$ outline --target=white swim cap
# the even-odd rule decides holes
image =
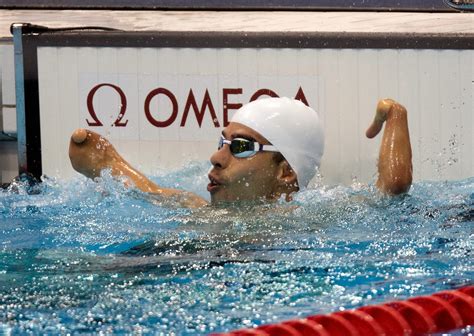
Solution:
[[[306,187],[314,176],[316,172],[316,168],[320,166],[320,162],[324,149],[324,132],[321,121],[317,112],[300,101],[288,98],[265,98],[248,103],[235,112],[230,122],[239,123],[251,128],[259,133],[269,141],[272,145],[278,149],[296,173],[298,182],[300,189]]]

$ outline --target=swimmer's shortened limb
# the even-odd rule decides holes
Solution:
[[[73,132],[70,140],[69,153],[70,160],[72,165],[75,170],[89,178],[93,179],[100,176],[101,171],[105,169],[110,169],[113,176],[118,177],[125,177],[125,184],[128,186],[134,186],[138,189],[147,193],[151,193],[168,200],[173,200],[182,206],[193,208],[204,206],[208,203],[200,197],[194,194],[180,190],[161,187],[146,177],[145,175],[134,168],[120,155],[109,141],[100,135],[92,131],[84,129],[78,129]]]
[[[382,99],[378,103],[374,120],[367,130],[365,135],[369,138],[375,137],[381,130],[385,121],[385,127],[379,154],[378,167],[378,178],[376,185],[381,192],[390,195],[397,195],[407,192],[410,188],[412,181],[412,154],[408,127],[407,112],[404,106],[391,99]]]

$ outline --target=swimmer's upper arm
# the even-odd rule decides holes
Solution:
[[[404,106],[393,100],[389,99],[382,99],[378,104],[374,121],[366,132],[367,137],[371,138],[377,135],[385,121],[385,127],[379,154],[378,167],[379,176],[376,185],[379,190],[388,195],[397,195],[407,192],[410,188],[412,181],[412,154],[408,126],[407,111]]]

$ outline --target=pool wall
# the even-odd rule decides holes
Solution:
[[[24,59],[26,66],[32,65],[29,58],[34,57],[37,65],[30,69],[38,87],[31,97],[27,92],[27,101],[37,100],[38,109],[25,111],[25,115],[40,115],[34,140],[28,143],[41,144],[36,168],[28,169],[37,175],[44,174],[68,178],[74,175],[67,154],[68,138],[76,127],[86,127],[108,136],[128,161],[149,174],[180,167],[193,160],[205,161],[215,149],[216,138],[237,107],[252,99],[267,95],[298,97],[306,102],[321,114],[326,130],[326,148],[322,164],[323,184],[350,184],[354,179],[367,183],[374,179],[380,139],[366,140],[363,133],[372,118],[377,100],[388,97],[398,100],[407,107],[414,155],[414,176],[416,180],[460,179],[471,176],[474,170],[473,69],[473,30],[465,25],[465,14],[458,14],[461,20],[445,19],[454,25],[432,26],[453,13],[435,19],[431,13],[424,14],[431,29],[418,29],[409,14],[395,17],[392,23],[389,16],[372,26],[345,27],[341,20],[340,31],[315,31],[293,28],[285,30],[287,12],[267,22],[270,27],[237,31],[233,28],[219,27],[214,31],[190,31],[58,32],[24,35],[24,41],[36,50]],[[368,13],[351,15],[365,15],[367,21],[374,20]],[[279,21],[282,27],[280,31],[275,28]],[[308,12],[302,23],[308,22]],[[248,13],[249,21],[254,14]]]
[[[14,82],[14,69],[13,46],[7,41],[0,40],[0,132],[0,182],[8,182],[18,175],[18,162],[16,136],[16,108]]]

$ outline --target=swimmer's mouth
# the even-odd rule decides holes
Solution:
[[[222,184],[216,179],[213,176],[209,175],[208,177],[210,181],[210,182],[207,187],[207,191],[212,193],[213,192],[217,190]]]

